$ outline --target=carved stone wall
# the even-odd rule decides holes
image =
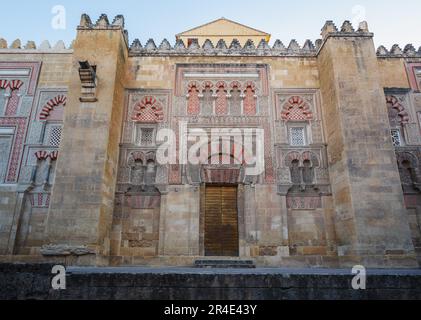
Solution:
[[[160,165],[156,158],[156,151],[159,145],[155,138],[159,129],[168,128],[171,115],[171,97],[169,91],[161,90],[131,90],[126,92],[126,100],[122,142],[120,148],[120,155],[115,206],[112,226],[111,247],[112,264],[133,263],[133,259],[150,258],[158,255],[161,194],[166,192],[168,181],[168,166]]]

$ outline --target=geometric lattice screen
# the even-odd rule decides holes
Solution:
[[[305,146],[306,143],[305,138],[305,128],[303,127],[293,127],[291,128],[290,129],[290,142],[291,146]]]
[[[60,126],[52,126],[50,129],[48,141],[48,144],[49,146],[58,147],[60,146],[62,131],[62,127]]]

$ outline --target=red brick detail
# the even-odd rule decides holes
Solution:
[[[169,166],[169,184],[172,185],[178,185],[182,183],[181,174],[181,166],[177,164],[173,164]],[[179,129],[178,131],[179,125],[179,121],[177,120],[173,120],[172,123],[172,128],[174,128],[176,136],[176,150],[177,154],[176,155],[177,162],[178,164],[180,160],[179,156],[180,138]]]
[[[26,95],[31,96],[33,96],[35,92],[37,81],[39,75],[39,71],[41,66],[41,62],[24,62],[20,61],[22,62],[0,62],[0,69],[30,69],[29,81],[27,86],[26,87]]]
[[[145,96],[134,108],[132,118],[133,121],[144,123],[158,123],[164,121],[164,114],[162,105],[158,102],[156,98],[152,96]]]
[[[410,119],[408,114],[403,106],[399,103],[398,99],[394,96],[386,96],[386,102],[391,105],[391,108],[396,109],[398,112],[398,114],[400,121],[401,124],[405,124],[409,123]]]
[[[188,104],[187,111],[188,115],[196,115],[200,114],[200,106],[199,91],[199,87],[197,83],[193,82],[189,84],[188,89]]]
[[[6,178],[6,183],[13,183],[17,182],[19,165],[21,159],[21,155],[23,148],[25,136],[26,120],[25,118],[0,118],[0,126],[12,126],[16,127],[15,132],[14,142],[9,162],[8,170]]]
[[[204,81],[202,84],[201,88],[203,91],[207,89],[212,89],[214,85],[213,84],[211,81]]]
[[[35,153],[35,157],[40,161],[45,160],[49,157],[49,155],[47,151],[39,151]]]
[[[312,167],[318,167],[319,165],[319,157],[314,153],[310,151],[307,151],[303,153],[301,157],[303,162],[307,160],[311,162]]]
[[[257,111],[256,106],[256,100],[255,91],[256,91],[254,83],[248,82],[246,85],[244,102],[243,107],[243,114],[246,115],[251,116],[256,115]]]
[[[10,88],[10,90],[18,90],[23,86],[23,82],[20,80],[14,80],[10,81],[6,80],[0,80],[0,89],[5,89]]]
[[[239,89],[240,91],[241,87],[241,83],[238,81],[234,81],[230,83],[230,88],[233,89]]]
[[[5,116],[15,116],[17,112],[18,106],[19,108],[20,97],[18,94],[18,89],[11,91],[11,94],[8,100],[5,112]]]
[[[310,107],[308,103],[304,101],[302,97],[296,96],[292,96],[284,105],[281,114],[281,119],[287,121],[308,121],[313,119],[313,114]]]
[[[272,159],[273,152],[272,150],[273,144],[271,140],[271,136],[270,125],[266,122],[263,127],[264,131],[264,141],[265,153],[264,157],[265,161],[265,182],[269,184],[271,184],[275,183],[275,175],[273,163],[273,157]]]
[[[8,82],[8,86],[12,91],[14,90],[18,90],[23,86],[23,82],[20,80],[13,80]]]
[[[285,165],[286,167],[290,167],[292,162],[296,160],[300,161],[301,157],[300,153],[298,152],[292,152],[288,153],[285,159]]]
[[[67,99],[66,96],[63,95],[59,95],[49,101],[47,103],[42,109],[39,118],[41,120],[47,120],[47,119],[50,115],[51,111],[56,107],[60,105],[66,106]]]
[[[227,103],[226,83],[222,81],[221,81],[216,84],[217,90],[216,106],[215,107],[216,115],[226,115],[228,110]]]
[[[56,151],[52,151],[49,155],[49,156],[51,160],[52,161],[56,161],[58,159],[59,153],[57,150]]]
[[[8,81],[6,80],[1,80],[0,78],[0,89],[7,89],[8,87]]]
[[[34,193],[29,195],[29,200],[31,204],[32,207],[43,208],[48,208],[50,204],[50,194],[48,193],[45,194],[41,193]]]
[[[421,84],[419,81],[419,79],[417,79],[416,72],[417,69],[421,69],[421,63],[408,63],[406,68],[409,80],[411,87],[414,91],[421,91]]]

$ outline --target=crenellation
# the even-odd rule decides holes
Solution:
[[[306,52],[313,52],[317,49],[316,48],[311,40],[306,40],[303,46],[302,50]]]
[[[403,51],[398,44],[394,44],[390,50],[389,50],[384,46],[382,45],[378,48],[376,52],[378,57],[383,57],[381,58],[389,57],[394,58],[392,57],[402,58],[421,57],[421,48],[417,51],[415,47],[411,44],[407,44],[404,48]]]
[[[161,43],[159,47],[159,50],[168,51],[166,50],[171,50],[172,48],[172,47],[168,40],[166,39],[164,39]]]
[[[114,26],[118,26],[124,29],[125,27],[125,20],[123,15],[117,15],[113,20],[112,25]]]
[[[48,40],[45,40],[40,44],[39,49],[42,50],[47,50],[51,49],[51,46]]]
[[[244,44],[243,50],[248,51],[252,51],[256,49],[254,42],[250,39],[248,40],[247,41],[245,45]]]
[[[91,28],[93,26],[90,16],[86,14],[83,14],[82,13],[80,22],[79,27]]]
[[[321,48],[323,44],[323,40],[321,39],[317,39],[315,42],[315,48],[317,51]]]
[[[321,36],[322,34],[323,39],[326,39],[329,34],[333,33],[337,33],[338,31],[337,27],[336,26],[333,22],[334,21],[328,20],[325,24],[322,29]]]
[[[36,45],[34,41],[28,41],[26,45],[25,44],[24,49],[36,49]]]
[[[217,42],[216,49],[221,50],[227,50],[228,48],[226,43],[225,40],[221,39]]]
[[[346,20],[342,25],[340,32],[333,21],[327,20],[321,32],[322,38],[324,42],[330,37],[373,37],[373,33],[370,33],[367,22],[365,21],[361,22],[357,31],[356,32],[350,21]]]
[[[64,41],[60,40],[53,46],[46,40],[42,41],[39,46],[33,41],[27,41],[26,45],[22,46],[19,39],[15,40],[8,48],[7,45],[7,41],[1,38],[0,43],[0,52],[17,53],[47,53],[71,53],[74,47],[71,45],[67,48]]]
[[[0,38],[0,49],[7,49],[7,47],[8,45],[6,40],[2,38]]]
[[[106,14],[101,14],[97,21],[96,22],[95,26],[97,27],[104,28],[108,28],[110,25],[108,17]]]
[[[413,56],[417,54],[415,47],[411,44],[407,44],[404,49],[403,52],[405,54],[409,56]]]
[[[259,50],[270,51],[271,49],[267,41],[264,40],[266,39],[262,39],[258,45],[257,49]]]
[[[390,51],[390,54],[396,56],[401,56],[403,55],[403,51],[402,50],[398,44],[394,44],[396,45],[393,45]]]
[[[341,28],[341,32],[344,33],[354,33],[355,31],[355,30],[352,25],[350,21],[346,20],[343,24]]]
[[[175,45],[174,48],[177,51],[185,50],[186,48],[186,47],[182,39],[178,39],[180,40],[177,40]]]
[[[240,51],[242,48],[240,43],[237,39],[233,39],[233,40],[230,45],[229,48],[230,50],[235,51]]]
[[[130,47],[130,51],[135,52],[140,51],[144,48],[143,47],[139,39],[137,37],[133,42],[131,46]]]
[[[367,21],[361,21],[359,24],[358,32],[361,33],[369,33],[369,29]]]
[[[190,43],[188,45],[188,50],[195,52],[196,51],[200,50],[201,48],[197,39],[192,39]]]
[[[19,39],[17,39],[13,41],[10,47],[10,49],[21,49],[21,40]]]
[[[66,48],[65,43],[61,40],[60,40],[54,45],[53,49],[56,50],[65,50]]]
[[[379,46],[376,52],[377,56],[386,56],[390,53],[389,52],[382,44],[380,47]]]
[[[295,52],[300,52],[301,48],[297,41],[294,38],[290,43],[288,47],[288,51],[290,52],[297,53]]]
[[[88,14],[82,14],[79,26],[76,28],[79,30],[122,30],[125,37],[126,44],[128,40],[128,34],[126,29],[125,31],[125,25],[124,16],[120,15],[115,16],[112,23],[109,22],[109,17],[105,14],[101,14],[100,16],[94,24]]]
[[[187,48],[182,39],[178,39],[173,48],[168,40],[164,39],[158,48],[153,39],[149,39],[143,48],[138,39],[135,39],[129,49],[130,55],[135,56],[161,55],[165,56],[178,55],[192,55],[196,56],[205,55],[233,55],[237,56],[242,54],[246,55],[267,56],[316,56],[319,47],[316,47],[311,40],[307,40],[302,48],[296,40],[292,40],[287,49],[280,40],[276,40],[274,44],[271,48],[266,40],[262,38],[256,48],[254,41],[250,39],[246,41],[244,46],[235,38],[228,47],[224,39],[217,40],[216,46],[209,38],[204,41],[202,47],[200,47],[198,41],[192,39]],[[320,45],[320,41],[316,43]]]
[[[149,39],[146,44],[145,46],[145,50],[150,51],[156,51],[158,49],[153,39]]]
[[[212,40],[211,42],[208,38],[207,41],[206,39],[202,47],[205,51],[213,50],[214,48],[214,44],[213,46]]]
[[[274,50],[281,51],[285,51],[287,50],[284,44],[279,40],[280,39],[276,40],[272,48]]]

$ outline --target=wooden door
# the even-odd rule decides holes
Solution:
[[[210,185],[206,186],[205,197],[205,256],[230,256],[234,257],[239,255],[238,217],[237,202],[237,186],[214,186]]]

